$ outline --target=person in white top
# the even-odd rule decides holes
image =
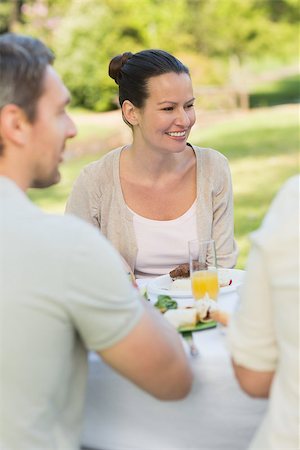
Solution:
[[[128,279],[119,255],[109,242],[93,227],[74,217],[47,215],[30,202],[25,193],[29,187],[46,187],[58,182],[60,178],[58,167],[61,162],[66,140],[76,135],[76,129],[66,110],[70,97],[68,91],[51,65],[53,54],[38,39],[12,34],[5,34],[0,37],[0,301],[0,335],[1,343],[0,366],[0,449],[32,450],[74,450],[80,446],[80,432],[86,382],[88,350],[96,351],[106,363],[138,386],[159,399],[179,399],[187,395],[191,387],[193,375],[179,336],[154,308],[141,298]]]
[[[118,84],[120,104],[124,121],[132,129],[132,142],[124,147],[113,150],[97,161],[84,168],[75,182],[66,206],[66,212],[75,214],[99,228],[119,251],[136,276],[163,275],[179,264],[188,263],[188,241],[196,238],[200,240],[215,239],[219,267],[233,268],[236,264],[237,252],[234,236],[232,183],[228,162],[225,156],[213,149],[196,147],[188,142],[189,134],[195,122],[194,93],[188,68],[174,56],[164,51],[152,49],[134,53],[127,52],[113,58],[109,65],[109,75]],[[195,203],[195,209],[185,230],[176,223]],[[154,221],[162,223],[160,230],[154,225],[155,232],[151,233]],[[143,223],[134,219],[138,216],[144,219]]]
[[[299,449],[299,340],[299,190],[300,176],[295,176],[287,181],[276,197],[260,229],[252,235],[252,249],[249,257],[245,282],[241,294],[241,303],[236,315],[231,318],[229,328],[229,341],[231,348],[235,372],[242,388],[250,395],[256,397],[269,397],[268,411],[251,445],[251,450],[295,450]]]

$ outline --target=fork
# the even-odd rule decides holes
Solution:
[[[193,339],[193,335],[191,331],[190,333],[186,333],[184,334],[184,338],[187,343],[189,347],[191,356],[195,357],[199,355],[199,352],[195,344]]]

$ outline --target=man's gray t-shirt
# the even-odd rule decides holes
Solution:
[[[0,342],[1,348],[0,371],[0,447],[7,449],[38,450],[65,450],[78,448],[87,372],[87,350],[100,350],[108,348],[118,342],[130,332],[140,319],[143,310],[141,301],[136,290],[130,284],[117,253],[98,230],[74,217],[47,215],[31,203],[20,189],[9,179],[0,176],[0,293],[1,323]]]

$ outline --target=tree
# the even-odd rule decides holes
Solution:
[[[187,0],[189,8],[192,12],[191,19],[187,25],[194,38],[194,44],[198,51],[214,56],[226,57],[231,54],[236,55],[241,61],[251,57],[258,57],[267,53],[280,56],[287,51],[291,54],[296,48],[295,37],[296,27],[298,23],[299,14],[295,7],[298,0],[198,0]],[[290,16],[295,13],[295,27],[290,24]],[[280,14],[284,9],[285,15]]]
[[[15,23],[21,21],[22,12],[21,12],[23,4],[23,0],[2,0],[0,4],[0,33],[8,32],[13,30]]]
[[[299,17],[299,13],[296,9],[297,0],[187,0],[191,14],[191,21],[188,22],[187,26],[194,39],[193,46],[201,53],[217,58],[228,59],[228,75],[224,82],[230,83],[239,94],[242,106],[247,107],[247,72],[246,65],[249,60],[262,58],[267,54],[282,59],[297,53],[298,47],[296,36],[296,26],[291,25],[289,21],[292,14]],[[295,24],[299,25],[296,19]]]
[[[74,104],[97,110],[116,108],[116,84],[108,77],[108,65],[111,58],[117,54],[127,51],[135,52],[145,48],[154,47],[160,47],[172,51],[190,43],[191,39],[188,33],[180,33],[184,19],[185,0],[178,0],[174,2],[170,0],[138,0],[125,0],[121,2],[117,0],[78,0],[72,2],[59,28],[55,33],[54,44],[57,55],[57,67],[73,93]],[[172,7],[172,16],[170,16],[170,7]]]
[[[128,51],[134,52],[147,48],[162,48],[180,57],[183,61],[187,60],[199,84],[204,80],[225,85],[230,83],[242,94],[245,87],[247,65],[249,61],[263,59],[267,54],[282,60],[298,54],[299,0],[0,0],[0,32],[11,30],[33,35],[40,38],[53,49],[57,56],[56,66],[72,92],[73,104],[100,111],[116,107],[116,86],[107,73],[109,61],[114,55]],[[241,95],[243,101],[247,98]]]

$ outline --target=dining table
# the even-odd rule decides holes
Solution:
[[[262,421],[268,405],[268,400],[251,398],[242,391],[235,378],[226,339],[226,327],[219,324],[216,327],[195,332],[187,339],[181,338],[194,372],[194,382],[190,392],[185,399],[174,401],[161,401],[148,394],[114,371],[94,353],[89,353],[89,368],[82,437],[81,442],[84,447],[101,450],[246,450]],[[239,304],[239,289],[232,288],[218,296],[218,307],[231,315]],[[149,280],[141,279],[138,283],[140,287],[147,285]],[[151,295],[150,301],[155,302],[155,296]]]

